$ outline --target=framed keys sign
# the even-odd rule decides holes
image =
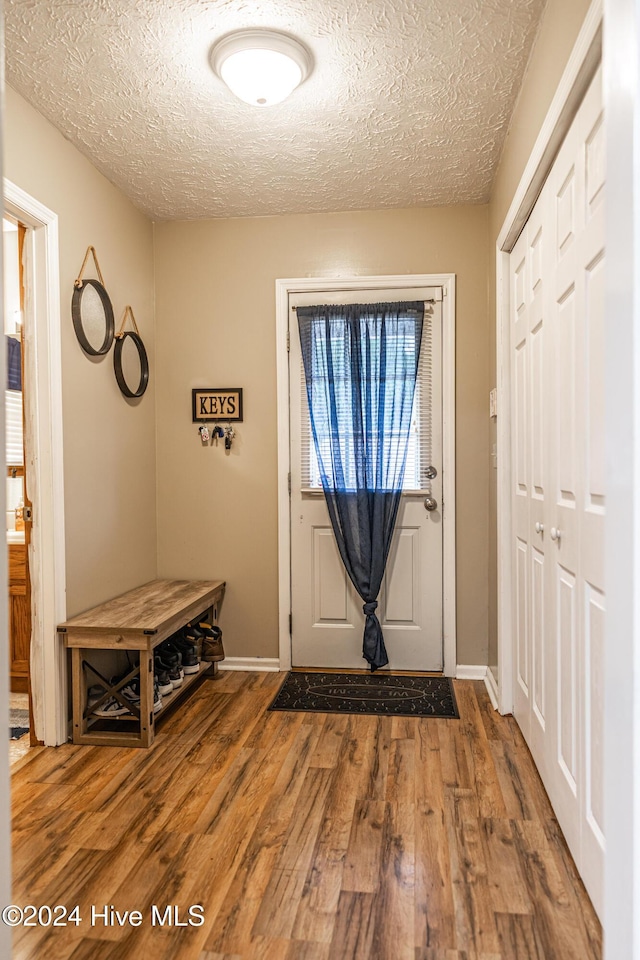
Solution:
[[[222,421],[227,422],[243,422],[243,388],[197,388],[192,390],[192,415],[194,423],[218,422]]]

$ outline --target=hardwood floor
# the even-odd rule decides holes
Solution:
[[[600,960],[601,931],[515,721],[494,714],[482,683],[456,682],[460,721],[264,712],[283,678],[276,674],[225,673],[200,688],[179,715],[169,718],[149,750],[78,746],[34,749],[13,768],[15,904],[79,906],[80,925],[15,929],[14,960],[400,960]],[[152,907],[177,906],[180,923],[188,922],[188,908],[199,903],[205,909],[203,926],[152,925]],[[91,924],[91,907],[142,912],[141,926]]]

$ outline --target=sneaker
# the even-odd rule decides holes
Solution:
[[[222,638],[222,631],[219,627],[201,623],[200,628],[206,628],[204,637],[202,643],[202,660],[209,662],[215,662],[224,660],[225,656]]]
[[[158,654],[166,665],[173,668],[174,673],[179,673],[179,681],[178,685],[180,685],[184,678],[184,671],[182,665],[182,656],[180,652],[169,648],[167,645],[169,641],[164,641],[157,649]],[[176,686],[172,672],[171,676],[172,682]]]
[[[166,661],[164,655],[156,654],[155,661],[157,665],[156,670],[160,669],[166,673],[168,677],[171,686],[171,690],[167,690],[167,695],[177,688],[181,686],[183,682],[183,675],[176,662],[170,663]],[[160,692],[165,695],[163,691]]]
[[[130,714],[130,712],[127,707],[122,704],[114,697],[110,697],[102,706],[93,711],[94,715],[107,718]]]
[[[167,642],[167,648],[175,653],[180,655],[182,666],[184,673],[188,675],[199,673],[199,663],[196,650],[196,646],[183,637],[176,635]]]
[[[198,660],[202,660],[202,642],[205,635],[204,631],[194,624],[188,624],[184,629],[184,637],[186,641],[190,643],[195,647]]]
[[[134,677],[131,681],[122,688],[121,692],[125,699],[133,706],[139,710],[140,706],[140,682],[139,677]],[[154,695],[153,710],[154,714],[159,712],[162,708],[162,698],[158,688],[158,684],[154,680]]]
[[[173,690],[173,685],[168,668],[159,657],[155,656],[154,659],[154,679],[158,686],[159,693],[163,696],[171,694]]]

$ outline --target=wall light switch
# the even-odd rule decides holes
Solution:
[[[490,410],[490,418],[497,418],[497,389],[495,388],[490,391],[490,400],[489,404]]]

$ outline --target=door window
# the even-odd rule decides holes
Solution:
[[[432,432],[433,380],[432,376],[433,342],[432,322],[434,313],[434,304],[426,301],[418,373],[415,390],[403,485],[404,492],[428,491],[430,487],[427,471],[432,462]],[[301,357],[298,370],[302,419],[301,428],[301,481],[303,490],[318,491],[322,489],[319,467],[312,435],[304,368]],[[341,378],[339,370],[335,380],[339,399],[338,414],[345,412],[348,399],[340,389]],[[350,417],[345,416],[340,429],[344,431],[345,447],[349,442]],[[415,352],[415,343],[409,334],[405,338],[404,348]],[[325,436],[319,435],[319,444],[328,446],[328,423]],[[394,393],[390,390],[388,403],[392,405]]]

